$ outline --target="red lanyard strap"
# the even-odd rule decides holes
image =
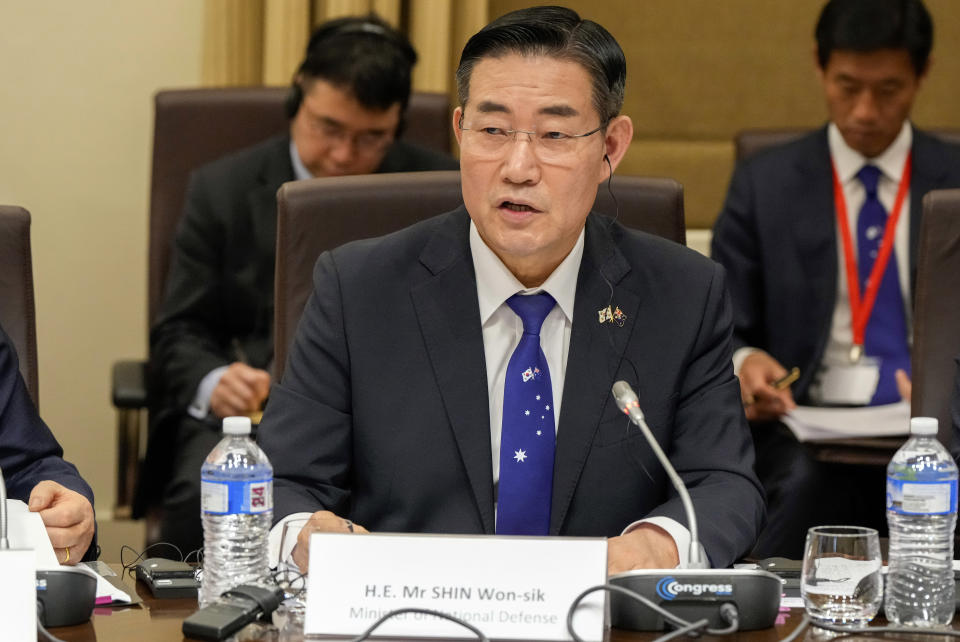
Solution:
[[[862,346],[864,342],[865,329],[873,309],[879,288],[893,249],[895,230],[911,180],[912,153],[909,153],[905,162],[893,209],[887,220],[881,245],[868,279],[866,291],[861,300],[857,263],[854,251],[844,192],[834,165],[833,174],[835,209],[843,245],[848,290],[852,319],[853,341],[854,346]]]

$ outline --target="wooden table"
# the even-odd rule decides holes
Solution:
[[[817,440],[806,443],[818,460],[823,462],[886,467],[895,453],[905,442],[907,437],[884,437],[828,440]]]
[[[144,600],[142,604],[122,607],[96,608],[90,621],[81,625],[49,629],[51,634],[66,641],[131,642],[175,641],[184,639],[181,630],[183,620],[197,610],[197,601],[193,599],[154,599],[146,585],[135,581],[133,575],[127,574],[123,582],[129,592],[137,594]],[[118,564],[110,564],[111,568],[119,575],[122,571]]]
[[[153,598],[146,586],[127,575],[123,582],[131,592],[137,594],[143,601],[141,605],[111,608],[96,608],[90,621],[82,625],[50,629],[51,634],[69,642],[165,642],[186,640],[181,631],[182,621],[197,609],[197,601],[192,599],[166,599],[160,600]],[[803,615],[802,609],[793,609],[781,615],[775,627],[759,631],[745,632],[723,637],[726,641],[771,642],[782,639],[798,625]],[[655,633],[641,633],[612,629],[608,634],[608,642],[627,642],[651,640],[659,635]],[[120,565],[110,564],[111,568],[120,573]],[[267,636],[266,640],[276,640],[275,636]],[[702,636],[700,640],[710,640],[710,636]]]

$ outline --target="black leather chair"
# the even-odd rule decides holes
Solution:
[[[31,218],[29,212],[21,207],[0,205],[0,325],[10,337],[18,354],[20,371],[26,383],[28,391],[35,405],[39,406],[38,365],[35,308],[30,231]]]
[[[954,358],[960,353],[960,189],[931,191],[923,198],[923,212],[917,261],[917,277],[915,297],[912,367],[913,382],[911,411],[913,416],[929,416],[939,419],[939,439],[956,455],[960,450],[960,443],[955,443],[951,414],[951,405],[956,369]]]
[[[275,380],[280,381],[296,327],[312,288],[312,271],[316,260],[322,252],[352,240],[380,236],[400,229],[418,221],[455,208],[462,204],[459,171],[444,171],[327,178],[285,184],[278,193],[277,261],[275,276]],[[650,232],[684,244],[683,187],[673,179],[615,176],[611,184],[616,203],[603,184],[593,209],[603,214],[614,215],[626,226]]]

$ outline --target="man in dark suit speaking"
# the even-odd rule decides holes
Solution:
[[[79,474],[77,468],[62,458],[63,452],[55,437],[40,416],[30,397],[18,367],[18,358],[12,342],[0,326],[0,465],[9,497],[26,502],[30,511],[39,513],[44,524],[58,560],[61,564],[74,565],[82,561],[96,559],[96,529],[92,490]]]
[[[200,466],[219,438],[222,417],[257,412],[267,396],[273,352],[273,295],[276,234],[276,193],[283,182],[310,178],[373,173],[457,169],[453,158],[397,139],[411,90],[411,70],[418,57],[408,40],[380,19],[370,16],[343,18],[323,24],[313,34],[295,78],[286,107],[290,119],[290,131],[202,167],[191,178],[183,216],[174,245],[164,300],[151,334],[152,393],[151,440],[138,506],[162,498],[161,539],[191,551],[202,544],[200,513]]]
[[[751,548],[764,513],[759,485],[751,470],[753,455],[730,360],[731,315],[721,267],[677,244],[629,229],[590,212],[598,187],[619,164],[632,138],[632,121],[620,113],[625,83],[625,60],[619,45],[603,27],[561,7],[537,7],[506,14],[473,36],[463,50],[457,75],[460,104],[452,120],[460,146],[464,206],[383,238],[349,244],[321,256],[314,270],[314,290],[301,320],[282,382],[274,387],[258,436],[275,469],[275,517],[312,516],[293,557],[303,568],[311,530],[609,536],[609,570],[674,566],[687,557],[689,536],[681,503],[646,442],[617,408],[610,387],[621,378],[634,386],[653,431],[686,483],[701,518],[701,538],[712,564],[724,567]]]
[[[714,231],[712,254],[727,270],[734,309],[735,360],[757,449],[758,472],[767,494],[769,519],[754,554],[802,557],[805,531],[811,526],[838,521],[884,528],[884,471],[844,468],[817,462],[778,420],[795,404],[859,406],[890,404],[909,397],[911,303],[923,196],[932,189],[960,186],[960,150],[914,127],[908,117],[928,69],[933,37],[933,22],[921,0],[832,0],[824,5],[816,27],[816,61],[830,120],[826,126],[789,144],[761,153],[738,164]],[[796,365],[802,374],[792,389],[777,389],[771,384]]]

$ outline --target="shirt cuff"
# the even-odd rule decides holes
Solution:
[[[762,350],[758,348],[748,346],[737,349],[734,353],[732,358],[734,373],[738,377],[742,366],[745,359],[752,354],[758,352],[762,352]]]
[[[281,560],[281,542],[284,526],[287,522],[298,519],[309,519],[312,514],[307,512],[301,512],[288,515],[283,518],[272,527],[268,536],[268,552],[271,568],[276,568],[279,561],[285,562],[295,567],[291,557],[293,547],[289,546],[289,550],[282,551],[283,557]],[[291,537],[293,533],[299,534],[300,528],[288,530],[288,537]]]
[[[220,366],[208,372],[200,382],[198,386],[193,400],[187,410],[188,414],[197,419],[202,420],[206,419],[210,411],[210,402],[212,394],[226,370],[230,366]]]
[[[666,531],[672,538],[677,548],[679,562],[676,568],[687,568],[689,561],[689,551],[691,538],[689,530],[678,522],[670,518],[661,516],[657,516],[639,520],[632,523],[624,529],[621,535],[625,535],[633,531],[642,524],[649,523],[659,527]]]

